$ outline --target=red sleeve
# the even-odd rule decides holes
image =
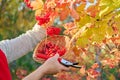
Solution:
[[[12,80],[10,72],[7,61],[6,57],[2,50],[0,50],[0,80]]]

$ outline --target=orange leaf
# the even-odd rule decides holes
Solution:
[[[95,5],[92,5],[87,8],[87,12],[89,13],[91,17],[95,17],[97,14],[99,10],[99,7]]]
[[[60,20],[62,21],[66,19],[69,14],[70,13],[69,8],[65,8],[61,11],[60,16]]]
[[[57,8],[66,8],[64,7],[69,6],[69,3],[63,3],[61,4],[57,4]]]
[[[46,0],[44,5],[48,8],[55,8],[56,4],[54,0]]]
[[[77,6],[76,11],[79,12],[83,11],[85,9],[86,3],[82,3],[81,5]]]
[[[95,0],[87,0],[89,1],[87,2],[94,3]]]
[[[81,75],[83,75],[84,76],[86,72],[85,69],[85,67],[82,67],[80,70]]]
[[[86,2],[88,0],[81,0],[81,2]]]
[[[65,24],[64,25],[65,29],[71,29],[75,27],[76,27],[74,22],[70,22]]]
[[[79,56],[81,52],[80,49],[79,49],[75,46],[74,45],[73,50],[74,54],[77,56]]]
[[[77,20],[81,19],[80,18],[79,15],[74,8],[70,8],[70,12],[71,16]]]
[[[91,67],[93,68],[91,69],[95,69],[99,67],[98,63],[94,63]]]

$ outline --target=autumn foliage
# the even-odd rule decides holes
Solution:
[[[118,69],[118,74],[120,74],[119,66],[120,64],[120,0],[44,0],[46,1],[39,0],[35,0],[29,1],[31,0],[25,0],[26,5],[30,8],[35,11],[35,14],[36,20],[40,26],[46,28],[46,29],[52,26],[53,27],[57,26],[57,27],[61,28],[62,32],[61,34],[67,36],[71,39],[69,43],[70,47],[69,51],[67,58],[66,56],[67,59],[72,61],[79,62],[79,65],[84,66],[80,69],[71,69],[71,72],[67,72],[59,73],[55,76],[58,80],[80,80],[84,79],[89,80],[103,80],[102,77],[103,72],[107,74],[107,69],[111,69],[115,68]],[[115,80],[115,78],[112,73],[107,75],[111,75],[106,79],[109,80]],[[51,35],[61,35],[57,33],[53,33],[52,29],[51,32],[49,30],[48,34]],[[57,29],[58,33],[59,32],[61,30]],[[116,78],[120,78],[120,76],[118,77]]]

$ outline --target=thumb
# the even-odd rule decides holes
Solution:
[[[53,58],[58,59],[59,58],[59,54],[57,52],[53,57]]]
[[[60,67],[62,71],[69,71],[71,69],[59,63],[59,67]],[[57,52],[53,57],[58,60],[59,56],[59,54]]]

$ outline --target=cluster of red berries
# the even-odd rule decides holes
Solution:
[[[39,25],[41,25],[49,22],[50,20],[50,13],[49,13],[45,14],[45,15],[41,17],[42,16],[36,16],[36,20],[37,20]]]
[[[37,56],[37,57],[45,59],[49,59],[48,58],[53,56],[57,53],[61,56],[65,54],[66,50],[65,47],[60,48],[60,47],[56,45],[51,43],[52,42],[46,42],[48,43],[44,45],[42,50],[38,50],[39,55],[38,53]]]
[[[25,3],[27,7],[32,9],[33,7],[31,5],[31,1],[29,0],[24,0]]]
[[[47,30],[47,34],[48,36],[59,35],[61,31],[61,28],[56,27],[52,26],[50,27],[48,27]]]

